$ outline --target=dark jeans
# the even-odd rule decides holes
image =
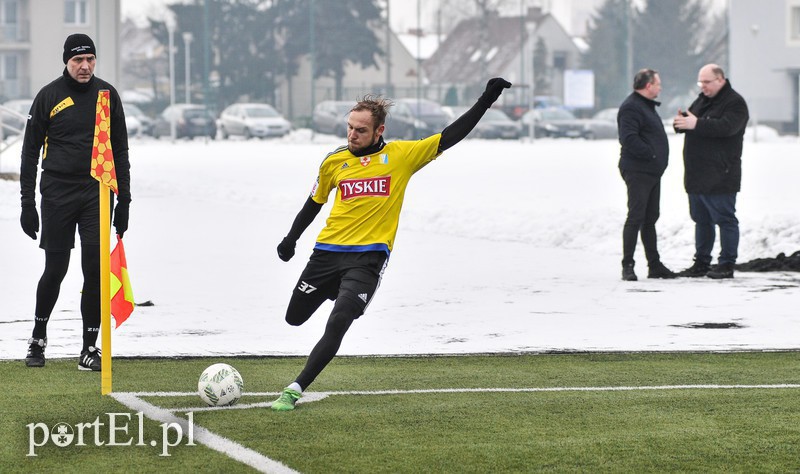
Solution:
[[[640,233],[646,257],[649,265],[659,262],[660,258],[657,248],[657,239],[655,225],[660,215],[660,177],[638,172],[622,171],[621,173],[627,187],[628,205],[628,212],[623,231],[623,265],[635,264],[634,255],[637,239]]]
[[[710,264],[712,259],[711,254],[716,237],[715,226],[719,226],[721,251],[718,260],[719,264],[734,264],[738,256],[739,230],[739,222],[735,215],[736,193],[724,194],[690,194],[689,199],[690,215],[695,224],[695,245],[696,249],[695,260],[701,263]]]

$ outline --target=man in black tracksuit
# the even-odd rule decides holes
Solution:
[[[628,214],[623,230],[623,242],[622,279],[626,281],[636,281],[634,254],[637,239],[640,233],[649,268],[648,278],[675,278],[676,274],[665,267],[661,261],[657,248],[657,238],[655,226],[660,214],[660,180],[668,164],[669,146],[666,134],[656,108],[660,103],[655,100],[661,89],[661,82],[657,71],[650,69],[642,69],[636,74],[633,85],[634,91],[623,102],[620,106],[617,119],[621,147],[619,169],[627,187],[628,203]]]
[[[21,225],[24,232],[35,241],[39,227],[39,217],[36,207],[36,184],[40,151],[42,152],[41,201],[41,235],[40,246],[45,252],[45,268],[37,288],[34,327],[26,358],[26,366],[41,367],[45,364],[44,350],[47,344],[46,328],[68,268],[71,250],[74,246],[76,225],[80,235],[82,266],[84,278],[81,301],[81,311],[83,322],[83,344],[78,366],[80,370],[100,371],[100,351],[95,347],[100,325],[99,182],[90,175],[94,137],[98,91],[106,89],[110,90],[111,140],[119,193],[114,211],[114,226],[121,237],[128,227],[128,210],[131,199],[127,133],[122,103],[116,90],[108,83],[94,76],[96,53],[93,41],[85,34],[74,34],[67,37],[62,58],[66,66],[61,76],[40,90],[31,107],[22,148],[20,181],[21,185]],[[110,189],[108,199],[113,199]]]
[[[709,64],[702,67],[698,74],[698,82],[701,92],[685,113],[679,112],[673,121],[676,132],[685,134],[684,148],[685,188],[689,199],[690,215],[695,224],[695,247],[694,264],[682,272],[681,276],[696,277],[707,276],[714,279],[733,278],[735,263],[738,255],[739,227],[735,212],[736,198],[741,185],[743,139],[749,116],[748,107],[743,97],[733,90],[722,69],[717,64]],[[720,251],[717,267],[710,267],[717,225],[720,230]]]

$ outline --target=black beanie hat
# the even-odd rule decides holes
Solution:
[[[91,38],[87,35],[78,33],[68,36],[64,44],[63,59],[65,65],[69,60],[71,58],[77,55],[88,54],[92,54],[96,55],[95,46]]]

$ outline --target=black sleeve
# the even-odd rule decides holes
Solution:
[[[313,221],[323,206],[323,205],[316,202],[310,197],[309,197],[296,217],[289,232],[286,237],[291,240],[296,242],[307,228]]]
[[[480,120],[488,108],[482,100],[478,100],[475,105],[453,122],[442,130],[438,151],[440,154],[462,140],[470,133]]]
[[[127,204],[131,203],[130,173],[130,167],[128,141],[128,137],[123,105],[116,89],[110,87],[113,108],[111,110],[111,128],[112,132],[111,137],[115,169],[119,193],[117,198],[119,203]]]
[[[37,95],[31,107],[24,134],[22,145],[20,170],[21,202],[22,206],[35,206],[36,192],[36,185],[39,163],[39,157],[49,125],[49,120],[47,112],[45,87]]]
[[[504,89],[510,88],[513,84],[500,77],[489,79],[483,93],[478,99],[476,104],[455,121],[449,125],[441,132],[441,136],[438,151],[440,153],[451,147],[466,137],[477,124],[484,114],[500,96]]]

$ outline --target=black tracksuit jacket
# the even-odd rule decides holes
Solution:
[[[119,95],[113,86],[94,75],[85,85],[76,81],[64,69],[62,76],[42,88],[34,99],[27,123],[22,149],[20,178],[22,205],[33,204],[35,200],[35,190],[40,150],[42,154],[42,169],[60,176],[92,179],[90,173],[96,114],[97,93],[104,88],[110,90],[111,141],[119,192],[118,202],[129,203],[131,199],[127,132],[123,107]]]

